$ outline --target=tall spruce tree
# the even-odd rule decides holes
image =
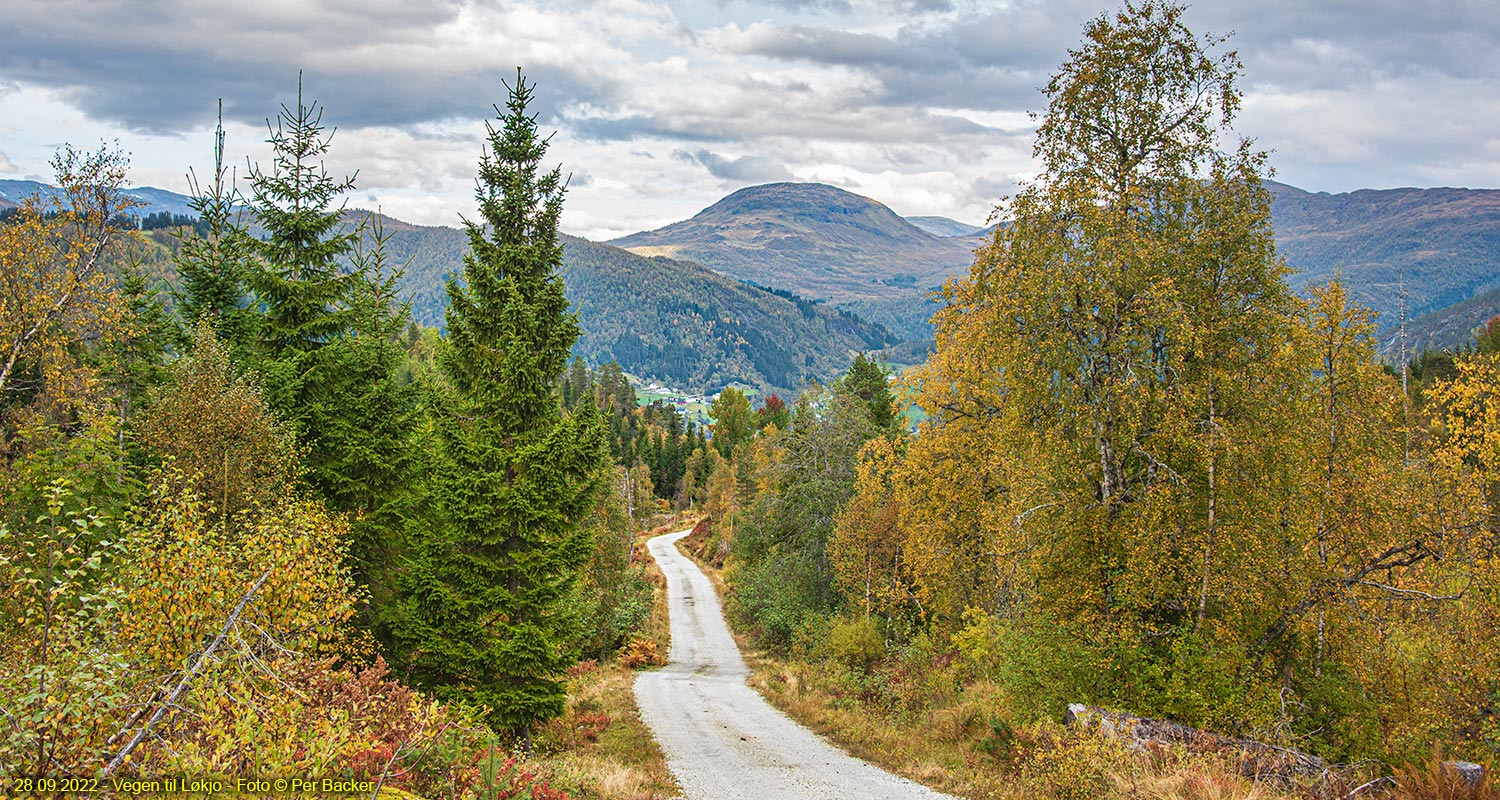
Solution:
[[[576,658],[578,616],[568,608],[574,584],[594,548],[586,524],[607,465],[605,431],[589,398],[570,415],[563,416],[556,387],[580,328],[564,294],[557,229],[565,186],[559,170],[538,171],[547,146],[527,108],[534,92],[519,71],[497,129],[489,125],[488,153],[480,161],[477,198],[483,223],[465,221],[470,247],[461,277],[449,280],[448,337],[439,361],[453,388],[448,411],[439,422],[440,462],[431,490],[441,523],[414,533],[414,552],[389,615],[389,630],[402,665],[414,680],[442,697],[486,706],[492,727],[513,733],[528,749],[532,724],[559,715],[565,706],[564,671]]]
[[[338,511],[353,513],[351,558],[356,577],[367,584],[376,600],[390,594],[385,582],[386,546],[395,525],[384,507],[404,484],[409,452],[407,437],[416,396],[400,377],[403,355],[397,340],[409,320],[408,308],[395,299],[401,266],[388,263],[385,252],[387,238],[378,223],[350,225],[338,196],[354,187],[353,177],[334,178],[323,165],[333,134],[323,125],[321,105],[303,99],[300,78],[296,106],[283,105],[275,123],[267,122],[273,157],[269,168],[250,167],[253,215],[265,233],[250,243],[253,259],[245,280],[254,291],[253,337],[246,358],[259,374],[267,405],[291,425],[305,453],[303,477]]]

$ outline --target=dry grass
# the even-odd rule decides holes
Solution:
[[[544,726],[537,738],[537,751],[530,765],[552,785],[578,800],[662,800],[680,796],[680,791],[666,765],[662,752],[639,716],[632,689],[637,672],[617,662],[601,666],[584,661],[570,680],[568,703],[564,716]],[[637,537],[636,558],[641,559],[657,589],[652,610],[637,648],[665,654],[670,640],[663,576],[643,546],[646,537],[681,529],[684,525],[674,520]]]
[[[759,653],[746,655],[752,669],[751,684],[772,703],[803,724],[827,736],[850,753],[924,785],[962,797],[990,800],[1092,800],[1096,798],[1127,798],[1131,800],[1287,800],[1297,797],[1240,776],[1229,762],[1178,751],[1128,752],[1118,742],[1072,731],[1050,723],[1014,730],[993,724],[983,699],[984,687],[975,687],[950,703],[902,715],[883,713],[828,691],[819,679],[829,671],[824,667],[776,660]]]
[[[1477,786],[1473,786],[1464,781],[1453,771],[1443,766],[1443,759],[1439,755],[1425,765],[1408,767],[1397,771],[1394,776],[1397,786],[1391,795],[1396,800],[1500,800],[1500,788],[1497,783],[1494,769],[1486,770],[1485,780]]]
[[[1238,776],[1196,768],[1149,775],[1135,775],[1127,773],[1117,773],[1110,776],[1117,796],[1152,800],[1268,800],[1276,796]]]
[[[554,787],[579,800],[660,800],[680,795],[663,756],[638,714],[633,695],[635,672],[616,664],[582,671],[570,680],[568,706],[564,716],[545,725],[537,739],[537,752],[530,765]]]

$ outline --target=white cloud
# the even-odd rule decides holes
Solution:
[[[1084,23],[1104,6],[1096,0],[1010,0],[750,0],[713,4],[655,0],[235,0],[206,11],[190,0],[120,3],[103,0],[11,0],[6,20],[29,31],[0,52],[0,131],[13,171],[42,174],[55,147],[119,138],[132,155],[134,182],[182,191],[188,166],[206,171],[215,98],[225,98],[233,162],[267,155],[259,122],[290,100],[298,67],[308,94],[326,105],[325,122],[339,127],[328,166],[339,175],[359,170],[358,204],[379,203],[388,214],[419,223],[452,224],[473,208],[473,180],[486,118],[520,63],[537,83],[536,106],[546,130],[557,129],[550,156],[583,179],[571,188],[563,224],[572,231],[603,239],[687,217],[744,184],[779,178],[828,181],[876,198],[907,214],[940,214],[978,223],[999,195],[1033,172],[1030,111],[1046,106],[1038,88],[1077,43]],[[1240,30],[1232,43],[1245,60],[1246,101],[1237,129],[1273,152],[1281,179],[1318,191],[1409,184],[1500,185],[1500,78],[1492,71],[1500,18],[1459,2],[1430,3],[1269,0],[1256,4],[1201,4],[1188,10],[1187,23],[1201,32]]]

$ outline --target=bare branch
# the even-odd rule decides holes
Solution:
[[[171,693],[142,728],[120,752],[114,756],[104,769],[104,776],[111,775],[128,760],[130,755],[146,737],[153,725],[162,718],[196,677],[205,662],[213,655],[237,620],[247,604],[269,577],[272,571],[268,568],[239,600],[220,632],[199,657],[187,674],[185,674]]]
[[[1378,589],[1396,595],[1398,599],[1437,601],[1448,601],[1462,599],[1465,590],[1453,595],[1435,595],[1417,590],[1400,588],[1366,580],[1361,580],[1356,584]]]

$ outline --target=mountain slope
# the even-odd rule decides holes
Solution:
[[[1364,190],[1341,194],[1314,193],[1272,182],[1273,220],[1279,252],[1298,273],[1291,280],[1296,289],[1329,279],[1339,271],[1359,301],[1378,311],[1381,328],[1397,326],[1403,274],[1408,316],[1415,317],[1456,304],[1500,286],[1500,191],[1445,188],[1421,189]]]
[[[777,183],[740,189],[686,221],[609,242],[641,254],[687,258],[730,276],[837,302],[895,297],[939,284],[947,275],[964,270],[973,261],[972,246],[960,240],[935,236],[917,227],[874,200],[823,184]]]
[[[935,236],[947,238],[954,237],[974,236],[984,231],[984,227],[964,223],[942,216],[911,216],[903,218],[913,225]]]
[[[846,369],[854,352],[882,348],[897,341],[886,329],[843,311],[731,279],[693,263],[660,257],[648,258],[611,246],[564,235],[564,274],[567,296],[577,309],[583,334],[574,351],[590,361],[617,360],[626,371],[700,393],[736,382],[793,392],[809,379],[827,380]],[[461,230],[443,227],[425,227],[387,220],[388,256],[397,263],[409,261],[402,288],[412,301],[414,318],[426,325],[441,325],[446,304],[445,276],[459,269],[468,240]]]
[[[734,381],[792,394],[808,379],[828,380],[845,370],[856,351],[878,350],[899,341],[885,327],[783,291],[773,291],[734,280],[690,262],[638,256],[622,249],[563,235],[565,291],[579,313],[582,335],[574,351],[594,363],[616,359],[626,371],[696,393],[709,393]],[[441,326],[447,302],[445,277],[461,268],[468,241],[464,231],[443,226],[419,226],[381,215],[387,240],[387,262],[407,265],[399,294],[411,300],[413,317],[424,325]],[[135,212],[190,214],[189,197],[147,187],[124,191],[146,203]],[[152,277],[168,287],[176,282],[169,258],[170,232],[155,231],[141,241],[160,245],[150,264]],[[38,192],[51,197],[56,188],[30,181],[0,181],[0,209]],[[358,224],[366,212],[349,210],[343,218],[347,230]]]
[[[617,240],[639,253],[690,258],[726,274],[813,297],[823,297],[908,341],[906,360],[919,360],[935,306],[925,296],[949,273],[965,273],[985,235],[941,237],[920,229],[877,202],[821,184],[773,184],[737,191],[689,220]],[[1290,281],[1298,290],[1340,272],[1358,300],[1378,311],[1385,350],[1394,353],[1402,272],[1407,296],[1409,348],[1456,345],[1500,308],[1500,190],[1438,189],[1363,190],[1344,194],[1313,193],[1271,182],[1273,222],[1280,251],[1295,271]],[[806,301],[750,287],[685,262],[668,259],[632,260],[606,246],[569,238],[566,246],[571,298],[583,304],[585,335],[580,352],[607,359],[616,345],[660,366],[654,377],[709,385],[713,371],[683,356],[681,348],[704,347],[701,359],[724,358],[737,372],[759,373],[746,348],[727,333],[744,318],[768,325],[792,309],[812,308],[809,327],[776,324],[776,345],[817,375],[840,354],[889,339],[889,334]],[[441,276],[459,267],[466,242],[461,230],[416,226],[387,218],[394,260],[414,259],[405,284],[421,322],[440,325],[446,301]],[[188,197],[144,186],[126,191],[149,203],[139,212],[189,213]],[[692,317],[672,317],[658,301],[665,296],[698,305],[702,329],[661,333],[654,328]],[[31,181],[0,181],[0,209],[35,191],[54,192],[53,187]],[[777,380],[791,380],[785,357],[771,355]],[[615,327],[622,319],[642,337],[640,347]],[[746,382],[778,385],[764,374]]]
[[[1408,358],[1427,350],[1453,350],[1474,342],[1476,330],[1500,313],[1500,289],[1494,289],[1465,300],[1410,319],[1406,327]],[[1381,330],[1380,346],[1382,353],[1391,356],[1399,351],[1399,323]]]
[[[779,184],[742,188],[688,220],[613,241],[636,252],[687,257],[726,274],[830,300],[889,327],[909,340],[927,339],[931,305],[921,302],[925,290],[938,286],[947,274],[965,272],[987,232],[954,236],[933,235],[963,224],[937,217],[903,219],[875,201],[819,184]],[[1408,313],[1411,318],[1439,310],[1500,287],[1500,190],[1436,189],[1363,190],[1342,194],[1312,193],[1271,181],[1273,223],[1279,251],[1295,272],[1290,281],[1297,290],[1341,273],[1357,300],[1378,312],[1382,329],[1397,325],[1403,273]]]
[[[130,212],[140,216],[164,211],[174,215],[196,215],[190,205],[191,198],[171,191],[150,187],[122,189],[122,193],[140,203]],[[0,207],[18,205],[24,198],[37,193],[45,199],[50,199],[59,193],[52,185],[26,180],[0,180]]]

